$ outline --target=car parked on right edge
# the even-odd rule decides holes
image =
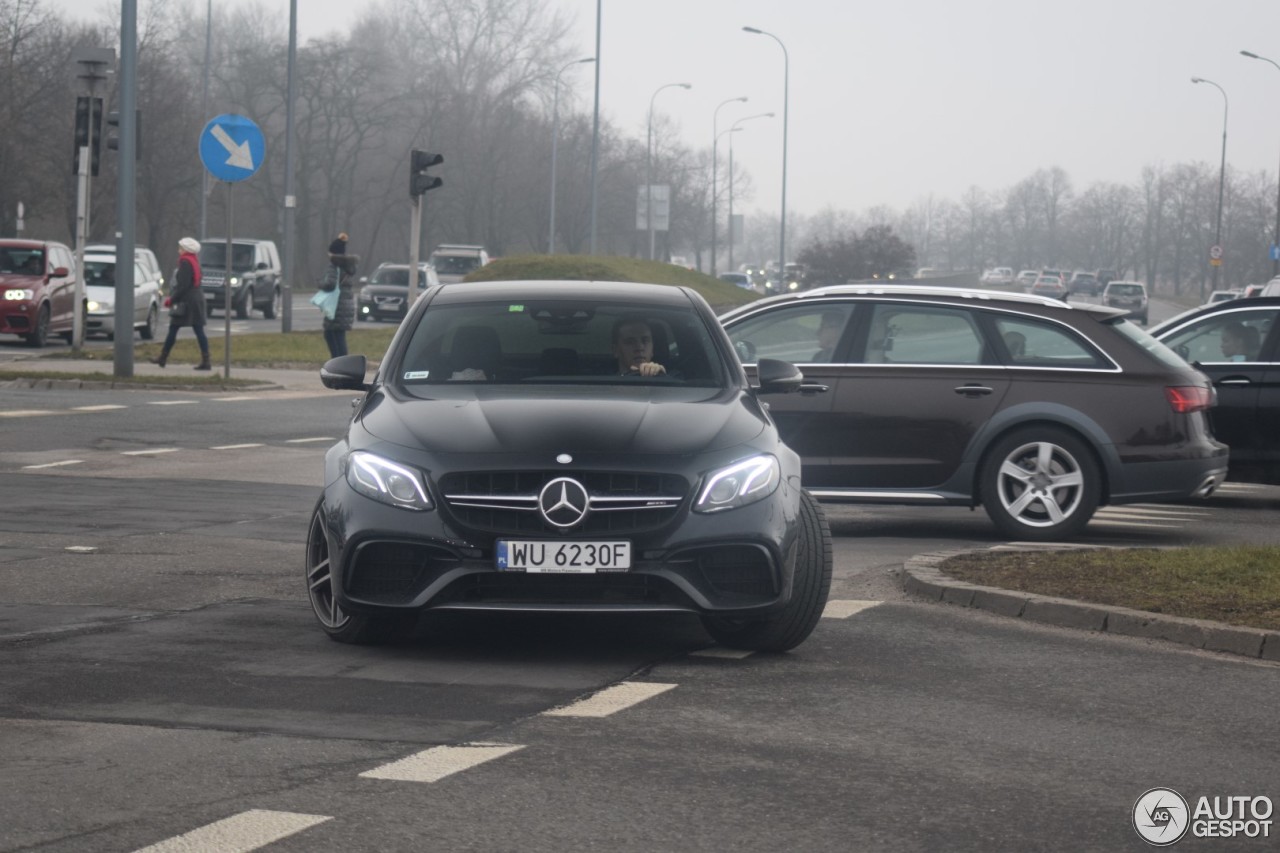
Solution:
[[[805,487],[825,502],[982,506],[998,529],[1014,540],[1068,540],[1082,530],[1100,505],[1207,497],[1226,475],[1229,449],[1211,433],[1206,415],[1215,397],[1207,378],[1114,309],[1091,303],[1072,304],[1021,294],[943,287],[877,284],[835,286],[757,300],[719,317],[749,374],[769,358],[800,365],[805,381],[799,393],[770,399],[770,410],[784,441],[801,455]]]
[[[1280,297],[1257,297],[1221,302],[1192,309],[1152,327],[1151,334],[1211,379],[1219,402],[1209,413],[1215,437],[1230,445],[1230,479],[1280,485],[1280,322]]]

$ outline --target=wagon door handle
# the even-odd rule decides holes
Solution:
[[[993,393],[993,388],[987,386],[975,385],[961,385],[954,389],[955,393],[965,396],[975,397],[988,395]]]

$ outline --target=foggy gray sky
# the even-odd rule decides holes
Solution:
[[[1280,159],[1280,69],[1238,54],[1244,48],[1280,62],[1280,0],[878,0],[603,0],[601,112],[643,140],[650,100],[659,85],[690,82],[692,90],[666,89],[656,98],[655,113],[671,117],[686,144],[711,147],[715,105],[743,94],[751,100],[720,109],[720,130],[740,117],[773,110],[778,118],[750,121],[736,134],[720,137],[722,158],[732,137],[735,163],[750,170],[755,180],[755,198],[737,202],[743,210],[778,210],[782,153],[783,53],[771,38],[742,32],[744,24],[771,32],[784,42],[790,57],[788,210],[812,214],[826,207],[860,211],[879,204],[902,209],[929,196],[956,199],[973,184],[991,192],[1006,188],[1041,167],[1062,166],[1080,191],[1097,180],[1134,183],[1144,165],[1199,160],[1217,167],[1221,153],[1224,99],[1216,88],[1189,80],[1201,76],[1222,85],[1230,98],[1227,156],[1229,168],[1276,173]],[[381,0],[298,0],[302,39],[333,31],[334,22],[352,20]],[[582,57],[594,53],[597,0],[545,0],[574,18]],[[587,64],[564,74],[578,109],[591,110],[594,73]],[[103,0],[45,0],[80,17],[102,15]],[[289,0],[256,0],[264,9],[278,8],[287,27]]]

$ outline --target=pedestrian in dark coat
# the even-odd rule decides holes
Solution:
[[[354,285],[359,256],[346,254],[348,235],[343,231],[329,245],[330,275],[335,281],[339,294],[333,318],[326,317],[323,321],[324,337],[329,349],[331,358],[348,354],[346,334],[354,325],[356,310],[354,291]]]
[[[173,286],[167,302],[169,306],[169,328],[160,356],[149,360],[163,368],[175,343],[179,328],[190,326],[193,330],[201,351],[201,362],[193,369],[200,370],[211,370],[209,345],[204,329],[206,322],[206,311],[205,298],[200,289],[202,273],[199,261],[200,243],[192,237],[184,237],[179,242],[179,256],[177,268],[172,276]]]

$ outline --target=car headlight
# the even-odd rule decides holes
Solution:
[[[86,304],[88,312],[108,311],[112,310],[112,304],[89,299]]]
[[[390,505],[413,510],[425,510],[433,508],[433,504],[425,489],[421,474],[411,469],[368,452],[356,451],[348,456],[347,482],[354,490],[367,497]]]
[[[34,296],[34,290],[30,289],[9,289],[4,291],[4,297],[6,300],[19,301],[31,300]]]
[[[766,498],[776,490],[781,478],[779,461],[773,455],[760,455],[743,460],[708,474],[693,508],[697,512],[709,513],[744,506]]]
[[[230,286],[235,287],[239,285],[240,281],[239,277],[234,275],[229,278],[229,282]]]

